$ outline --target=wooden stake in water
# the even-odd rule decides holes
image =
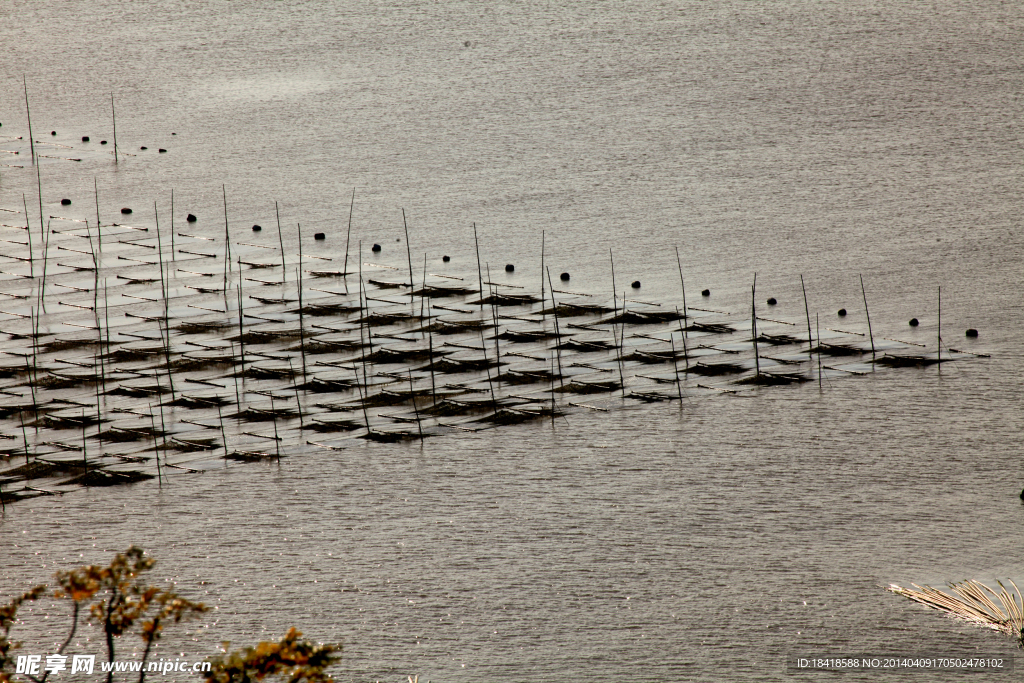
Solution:
[[[420,439],[424,439],[422,425],[418,409],[412,377],[411,373],[411,369],[407,369],[410,388],[410,394],[413,405],[415,415]]]
[[[34,138],[32,128],[27,89],[27,78],[23,75],[24,92],[26,105],[26,114],[27,114],[32,160],[33,165],[35,165],[36,161],[34,150]]]
[[[298,382],[293,381],[293,384],[298,414],[300,421],[300,429],[304,429],[302,406],[301,406]],[[292,358],[288,358],[290,374],[294,377]]]
[[[681,283],[683,303],[683,313],[685,322],[685,326],[683,334],[685,340],[685,328],[688,328],[688,313],[685,292],[685,286],[678,247],[675,247],[675,249],[677,260],[677,264],[679,271]]]
[[[171,223],[170,227],[171,237],[171,260],[174,261],[176,252],[174,224],[174,191],[172,187],[171,191],[170,202],[170,209],[171,213],[170,218]]]
[[[473,225],[474,237],[478,270],[478,275],[480,294],[480,300],[481,312],[483,309],[484,292],[483,288],[482,273],[481,261],[479,249],[479,245],[476,226],[474,221]]]
[[[434,356],[432,340],[432,333],[430,333],[428,337],[429,343],[430,362],[431,384],[433,405],[436,406],[437,401],[436,398],[436,383],[434,369]]]
[[[86,423],[85,410],[83,407],[81,414],[83,453],[83,465],[85,472],[83,479],[85,481],[88,474],[87,446],[86,441]]]
[[[227,210],[226,199],[226,188],[222,183],[222,190],[224,211],[225,233],[225,241],[226,247],[224,273],[224,285],[225,297],[227,290],[227,277],[228,271],[232,269],[231,262],[231,258],[230,241]]]
[[[541,284],[542,304],[541,308],[542,316],[544,316],[545,302],[545,275],[546,271],[545,266],[545,231],[542,230],[541,266]]]
[[[113,130],[114,148],[115,164],[117,164],[119,155],[118,152],[118,148],[116,130],[116,115],[114,105],[114,100],[112,92],[111,95],[111,102],[112,118]]]
[[[149,404],[151,423],[151,427],[153,435],[153,443],[154,455],[158,476],[158,484],[161,489],[162,487],[162,475],[160,465],[158,442],[159,435],[155,426],[155,419],[152,402]]]
[[[102,236],[98,198],[98,189],[96,177],[94,175],[94,196],[96,213],[97,231],[98,251],[101,258],[102,256]],[[172,224],[173,222],[173,192],[172,194]]]
[[[278,202],[275,200],[275,211],[279,236],[279,240],[282,263],[282,284],[286,284],[286,267],[285,252],[283,244],[283,238],[280,220]]]
[[[345,258],[343,269],[343,277],[346,278],[345,282],[346,284],[346,296],[348,293],[347,286],[347,273],[348,275],[347,267],[349,252],[351,232],[353,211],[354,209],[354,204],[355,188],[353,188],[350,204],[350,211],[348,221]]]
[[[494,287],[492,285],[492,303],[491,307],[492,321],[494,325],[495,343],[495,351],[499,366],[498,369],[497,380],[499,389],[501,388],[500,355],[500,350],[499,337],[500,331],[498,321],[497,310]],[[486,267],[488,274],[488,280],[491,281],[491,276],[488,263]]]
[[[26,229],[28,237],[30,268],[30,275],[34,283],[34,250],[32,245],[32,241],[30,223],[27,208],[27,201],[23,192],[23,205],[26,218]]]
[[[859,276],[865,308],[865,312],[869,329],[869,338],[871,346],[873,359],[874,359],[876,353],[870,319],[866,297],[866,292],[864,286],[862,274]]]
[[[548,267],[545,272],[549,283],[549,287],[551,291],[554,326],[556,337],[556,354],[560,388],[564,388],[564,383],[563,372],[560,355],[561,342],[559,320],[558,322],[557,305],[554,289],[551,283],[550,269]]]
[[[219,402],[217,404],[218,417],[222,438],[222,442],[224,450],[225,466],[228,455],[228,449],[226,441],[226,435],[222,413],[221,406]]]
[[[681,383],[679,375],[673,336],[670,332],[670,341],[672,353],[673,363],[678,395],[682,406],[682,400]]]
[[[176,399],[175,390],[173,384],[173,376],[170,357],[170,340],[169,319],[168,288],[164,272],[162,249],[162,240],[159,225],[157,205],[154,200],[154,209],[156,232],[157,237],[161,287],[163,302],[164,313],[163,317],[164,327],[162,334],[165,340],[164,345],[166,366],[170,389],[172,394],[172,401]]]
[[[411,248],[409,242],[409,235],[404,207],[402,210],[403,223],[406,239],[407,255],[410,277],[410,294],[411,312],[414,317],[415,311],[414,298],[411,293],[415,290],[414,283],[414,274],[411,259]]]
[[[752,327],[753,345],[755,354],[756,376],[760,377],[759,362],[759,357],[756,322],[756,274],[755,272],[752,288]]]
[[[686,366],[687,372],[689,368],[688,361],[688,356],[687,337],[684,330],[681,318],[680,323],[680,329],[684,350],[684,359]],[[677,316],[678,314],[678,307],[676,307]],[[673,357],[675,357],[675,354],[673,350]],[[685,312],[684,317],[685,319]]]
[[[942,344],[941,335],[941,285],[938,288],[938,310],[937,333],[937,362],[938,368],[938,372],[941,373],[941,348]]]
[[[814,339],[811,333],[811,328],[809,316],[809,309],[803,275],[801,274],[800,278],[801,280],[801,285],[805,307],[805,311],[809,340],[809,354],[812,352]]]
[[[819,319],[817,311],[816,314],[816,322],[815,320],[816,336],[818,337],[819,343],[817,356],[818,364],[818,369],[819,389],[823,388],[822,387],[822,377],[821,354],[820,332]]]
[[[306,381],[307,371],[305,346],[304,345],[304,310],[302,295],[302,285],[303,281],[301,273],[301,267],[298,267],[297,274],[299,307],[300,329],[300,352],[302,363],[303,381]]]
[[[609,248],[609,252],[611,267],[611,271],[613,286],[613,314],[617,316],[617,289],[615,281],[614,261],[613,258],[612,250],[613,249]],[[624,303],[625,306],[625,300]]]

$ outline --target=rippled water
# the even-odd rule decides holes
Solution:
[[[413,253],[451,254],[456,267],[475,267],[471,223],[476,222],[486,262],[514,262],[525,286],[537,282],[541,229],[552,269],[573,271],[572,289],[605,296],[610,288],[607,251],[614,248],[618,277],[666,297],[678,287],[673,246],[681,249],[689,289],[711,288],[714,308],[742,312],[755,271],[759,290],[780,300],[774,317],[802,321],[801,273],[823,325],[836,325],[835,309],[851,309],[843,328],[864,328],[858,274],[867,285],[875,334],[934,346],[938,286],[945,343],[992,358],[784,388],[676,405],[654,404],[400,446],[362,443],[337,453],[314,449],[271,466],[248,465],[142,485],[30,500],[9,507],[0,525],[4,596],[78,562],[101,562],[135,542],[159,558],[157,575],[219,610],[167,650],[206,657],[222,642],[276,638],[293,623],[315,640],[345,642],[341,680],[539,680],[602,676],[609,680],[768,680],[785,678],[788,659],[796,653],[1015,653],[1008,639],[942,619],[879,589],[890,582],[939,584],[967,578],[1020,580],[1022,385],[1021,83],[1023,11],[1011,2],[900,4],[605,3],[600,5],[429,3],[15,3],[1,9],[0,135],[26,135],[21,75],[27,76],[36,138],[77,146],[80,136],[110,137],[109,96],[116,96],[119,145],[139,155],[116,167],[94,154],[80,162],[42,161],[43,209],[53,214],[63,196],[90,207],[95,176],[104,212],[174,199],[211,226],[222,221],[221,185],[226,185],[232,224],[271,223],[276,198],[285,222],[341,240],[356,187],[354,238],[386,245],[403,236],[400,208],[409,215]],[[0,205],[15,207],[36,195],[32,169],[0,166]]]

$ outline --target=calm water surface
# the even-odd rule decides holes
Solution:
[[[0,525],[0,585],[5,596],[77,563],[102,562],[134,542],[158,557],[157,577],[218,608],[206,620],[169,634],[163,652],[205,658],[225,639],[238,645],[274,638],[296,624],[312,639],[345,643],[339,680],[538,681],[599,676],[607,680],[778,680],[794,654],[1015,654],[1009,639],[943,619],[881,590],[881,585],[1023,578],[1022,433],[1022,93],[1024,10],[1015,3],[723,3],[480,4],[455,2],[149,3],[9,2],[0,11],[0,135],[27,135],[21,77],[27,76],[36,138],[82,148],[79,137],[110,138],[109,96],[116,96],[119,145],[138,155],[115,167],[95,153],[79,162],[42,160],[43,211],[55,215],[64,196],[89,218],[95,177],[106,222],[120,206],[176,203],[208,225],[223,224],[222,183],[233,225],[272,224],[275,199],[286,222],[342,240],[352,188],[356,188],[354,239],[391,245],[403,235],[400,209],[409,215],[414,258],[451,253],[455,268],[475,269],[471,224],[477,223],[485,261],[516,264],[521,283],[536,290],[542,229],[551,269],[573,271],[572,289],[607,297],[611,247],[620,281],[643,280],[643,295],[677,305],[676,245],[691,289],[711,288],[713,308],[743,313],[755,271],[759,290],[779,298],[775,318],[802,322],[801,273],[824,327],[846,306],[845,330],[865,328],[858,275],[864,274],[876,334],[934,346],[938,286],[945,343],[992,358],[785,388],[678,404],[654,404],[400,446],[363,443],[335,453],[312,448],[274,465],[247,465],[155,483],[31,500],[9,507]],[[0,206],[14,208],[35,196],[34,173],[5,158],[0,169]],[[46,645],[64,634],[30,618],[24,632]],[[380,257],[405,264],[398,244]]]

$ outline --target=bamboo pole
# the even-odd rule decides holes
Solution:
[[[871,346],[873,360],[875,357],[876,353],[871,325],[866,296],[866,292],[864,287],[862,274],[859,276],[865,308],[866,317],[869,329],[869,338]]]
[[[500,367],[500,346],[498,337],[500,333],[497,312],[497,307],[494,301],[494,287],[492,284],[492,303],[491,307],[492,319],[494,326],[496,359],[498,362],[498,373],[496,379],[497,379],[499,390],[501,387],[501,382],[500,378],[501,374]],[[488,280],[492,281],[488,263],[486,265],[486,269],[488,273]]]
[[[675,247],[675,249],[677,260],[677,266],[679,270],[681,284],[683,303],[683,313],[685,322],[685,326],[683,334],[685,340],[685,328],[688,328],[688,314],[685,291],[685,286],[678,247]]]
[[[298,413],[300,421],[300,430],[304,429],[303,415],[299,392],[299,384],[293,380],[293,384]],[[288,362],[290,374],[294,377],[294,372],[292,360],[289,356]]]
[[[306,357],[304,341],[304,318],[302,294],[302,286],[301,265],[297,270],[297,278],[299,293],[298,292],[299,306],[300,330],[300,352],[302,363],[303,381],[306,382],[307,372]]]
[[[546,317],[544,313],[545,307],[545,272],[546,274],[545,265],[545,231],[542,230],[541,266],[541,283],[542,305],[541,307],[542,317]]]
[[[673,337],[673,336],[670,332],[670,339],[672,354],[675,378],[676,380],[677,391],[682,407],[682,400],[681,383],[678,372],[678,368]]]
[[[687,337],[685,333],[684,329],[682,325],[682,320],[680,320],[680,329],[684,350],[684,359],[687,372],[689,371],[688,356]],[[678,307],[676,307],[676,311],[678,315]],[[673,350],[673,358],[675,358],[675,354]]]
[[[175,241],[174,218],[174,191],[172,187],[171,191],[170,202],[170,219],[171,249],[171,261],[175,261],[176,248]]]
[[[938,288],[938,309],[937,332],[937,359],[938,371],[941,375],[941,347],[942,343],[941,336],[941,285]]]
[[[23,204],[26,220],[26,230],[28,237],[30,272],[30,276],[34,284],[34,264],[35,260],[31,232],[30,223],[27,208],[27,201],[23,192]]]
[[[275,211],[277,222],[282,263],[282,285],[286,283],[286,267],[285,252],[283,244],[283,238],[280,220],[278,203],[275,199]],[[300,263],[300,269],[301,267],[301,261]]]
[[[615,276],[613,255],[611,247],[609,248],[609,252],[611,267],[611,271],[613,287],[613,314],[617,316],[617,289],[615,281]],[[624,305],[625,307],[625,300]]]
[[[809,340],[809,355],[811,354],[813,347],[814,340],[811,333],[811,328],[809,314],[809,309],[803,275],[801,274],[800,278],[801,282],[801,285],[805,307],[805,311]]]
[[[752,333],[755,356],[756,375],[759,379],[760,374],[759,363],[759,355],[757,338],[756,317],[756,274],[755,272],[752,288]]]
[[[345,259],[343,267],[343,277],[345,281],[346,291],[346,295],[348,294],[347,281],[347,273],[348,275],[347,267],[349,252],[354,204],[355,188],[353,188],[352,195],[350,202],[350,211],[348,220],[348,224],[346,240],[346,246]]]
[[[113,130],[114,148],[115,164],[117,164],[119,156],[118,149],[117,137],[116,132],[116,114],[114,106],[114,100],[112,92],[111,95],[111,104],[112,116]]]
[[[226,441],[226,436],[223,418],[222,413],[221,406],[219,402],[217,402],[217,409],[220,429],[224,451],[225,467],[227,463],[228,449]]]
[[[474,221],[473,225],[474,237],[478,270],[479,287],[481,300],[480,298],[481,313],[483,310],[484,302],[483,304],[484,294],[482,276],[481,260],[480,255],[478,238],[476,226]]]
[[[227,291],[227,278],[229,270],[231,270],[231,256],[230,241],[227,210],[226,199],[226,187],[222,183],[222,191],[224,212],[225,232],[225,241],[226,247],[224,273],[224,284],[225,298]]]
[[[560,387],[564,389],[564,380],[560,354],[561,340],[559,323],[558,322],[557,306],[553,286],[551,283],[550,271],[549,267],[546,271],[547,277],[551,291],[554,326],[556,335],[556,354]]]
[[[415,311],[414,298],[411,293],[414,291],[414,275],[411,257],[411,248],[409,242],[409,235],[404,207],[402,210],[403,223],[406,239],[407,256],[410,276],[410,292],[411,314],[415,317]]]
[[[98,198],[98,187],[96,178],[94,175],[94,195],[96,214],[98,249],[100,257],[102,257],[102,236]],[[173,229],[173,192],[172,194],[172,231]]]
[[[407,369],[410,388],[410,394],[413,406],[420,438],[422,442],[424,437],[422,427],[421,421],[416,400],[415,392],[411,373],[411,369]]]
[[[822,388],[822,377],[821,354],[820,327],[818,313],[816,311],[816,319],[815,321],[816,331],[819,342],[817,357],[818,363],[818,368],[819,390],[823,389]]]
[[[158,247],[158,255],[160,272],[161,290],[163,301],[164,314],[163,319],[164,325],[164,329],[161,336],[165,339],[164,347],[165,351],[165,359],[169,384],[172,395],[172,401],[177,399],[173,383],[173,377],[170,356],[170,342],[168,292],[164,271],[162,248],[162,240],[158,216],[157,204],[154,200],[154,210],[156,231]]]
[[[30,141],[30,146],[33,166],[36,164],[36,158],[34,150],[34,138],[32,128],[27,87],[27,78],[23,74],[23,82],[25,99]]]

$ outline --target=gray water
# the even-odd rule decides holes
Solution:
[[[275,198],[285,223],[342,240],[355,187],[353,239],[384,244],[383,262],[404,265],[401,208],[408,216],[414,260],[450,253],[456,268],[475,269],[471,225],[477,223],[485,262],[516,264],[520,284],[537,290],[541,230],[552,271],[572,270],[572,290],[608,297],[610,247],[620,283],[640,279],[646,295],[673,301],[679,288],[673,247],[680,247],[688,290],[712,289],[709,307],[743,313],[755,271],[760,292],[780,299],[772,317],[803,322],[800,274],[823,325],[866,331],[858,275],[867,283],[874,333],[935,347],[937,288],[941,287],[944,343],[992,358],[795,386],[678,404],[658,403],[404,445],[361,443],[337,452],[311,448],[278,464],[240,466],[153,483],[29,500],[9,507],[0,525],[0,574],[5,597],[76,563],[104,562],[134,542],[158,558],[156,577],[218,608],[204,620],[169,632],[163,651],[196,659],[214,654],[223,639],[240,646],[298,627],[313,640],[345,643],[338,680],[533,681],[599,676],[607,680],[777,680],[795,654],[1015,654],[1008,638],[943,619],[880,589],[890,583],[939,585],[968,578],[1022,580],[1022,384],[1021,86],[1023,11],[1014,3],[603,3],[598,5],[429,3],[67,3],[9,2],[0,12],[0,136],[27,135],[21,77],[27,76],[36,139],[74,146],[83,162],[41,161],[44,212],[60,215],[62,196],[89,218],[95,177],[106,223],[121,206],[175,205],[211,226],[223,223],[222,183],[233,225],[272,224]],[[0,206],[17,207],[36,196],[33,167],[5,154],[0,167]],[[43,645],[63,639],[61,611],[27,612],[25,633]],[[116,100],[118,145],[136,155],[115,166],[94,141],[111,138],[110,93]],[[960,674],[928,674],[928,680],[960,680]]]

